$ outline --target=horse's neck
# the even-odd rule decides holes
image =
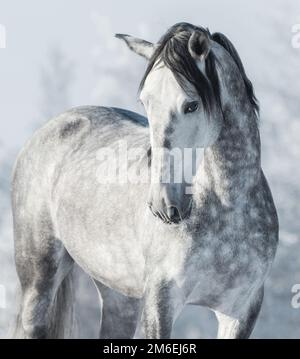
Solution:
[[[227,109],[224,114],[224,126],[216,143],[205,150],[204,155],[203,164],[199,174],[200,178],[201,188],[214,192],[224,205],[233,205],[243,197],[247,195],[252,188],[258,183],[260,176],[260,140],[255,115],[252,109],[249,109],[242,114],[236,113]]]
[[[244,85],[244,81],[241,74],[230,55],[221,47],[216,43],[214,47],[214,52],[217,59],[217,70],[220,81],[220,95],[221,105],[223,112],[223,126],[217,142],[213,145],[205,150],[202,168],[198,172],[196,178],[196,184],[200,184],[199,189],[201,198],[201,192],[213,191],[222,202],[227,205],[234,205],[254,187],[260,179],[261,170],[260,163],[260,140],[256,115],[250,102]],[[246,201],[240,201],[240,203],[246,203]]]

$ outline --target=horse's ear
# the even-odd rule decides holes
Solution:
[[[207,34],[201,31],[195,30],[190,37],[188,44],[188,49],[192,57],[197,61],[204,61],[207,57],[210,51],[211,47],[211,43],[209,38]]]
[[[127,45],[132,51],[145,58],[149,60],[153,54],[156,48],[156,46],[152,43],[148,42],[148,41],[133,37],[129,35],[123,34],[115,34],[115,37],[124,40]]]

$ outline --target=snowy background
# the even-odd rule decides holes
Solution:
[[[212,31],[223,31],[236,46],[255,89],[261,106],[262,163],[278,209],[280,222],[280,244],[271,274],[266,283],[265,298],[261,314],[253,334],[257,338],[300,338],[300,310],[291,306],[292,286],[300,281],[300,108],[300,49],[292,46],[293,28],[300,28],[300,2],[295,0],[242,1],[234,0],[220,1],[186,0],[182,2],[152,0],[148,1],[82,0],[76,1],[0,0],[0,24],[6,27],[6,49],[0,49],[0,338],[5,336],[16,310],[17,277],[14,269],[12,227],[9,194],[11,167],[18,151],[34,130],[54,115],[70,107],[89,104],[118,106],[142,112],[137,100],[137,89],[145,67],[144,61],[128,51],[122,43],[113,37],[115,32],[127,33],[155,41],[174,23],[184,21],[208,27]],[[86,275],[77,269],[79,277],[77,291],[78,313],[81,337],[97,337],[99,312],[96,291]],[[183,311],[174,328],[174,337],[189,338],[208,338],[216,335],[216,322],[212,313],[202,308],[190,306]]]

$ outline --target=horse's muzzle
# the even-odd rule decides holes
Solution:
[[[189,217],[191,212],[191,208],[192,200],[190,199],[188,206],[184,210],[179,207],[172,205],[166,208],[156,209],[150,201],[148,204],[149,208],[153,215],[163,221],[164,223],[169,224],[178,224]]]

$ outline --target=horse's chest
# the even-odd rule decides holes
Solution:
[[[218,307],[224,300],[230,302],[229,296],[235,298],[237,292],[241,295],[247,295],[247,291],[258,279],[262,277],[266,269],[265,263],[258,255],[257,249],[249,244],[248,239],[228,230],[217,237],[211,234],[198,238],[195,242],[195,247],[192,255],[186,266],[187,275],[193,278],[194,287],[189,296],[189,302]]]

